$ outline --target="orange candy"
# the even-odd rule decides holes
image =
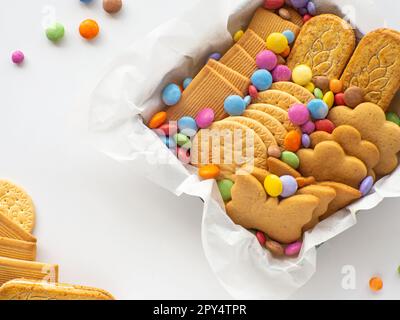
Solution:
[[[381,278],[379,277],[374,277],[370,279],[369,284],[371,290],[376,292],[381,290],[383,287],[383,282]]]
[[[284,147],[286,151],[288,151],[295,152],[299,150],[301,146],[301,135],[298,131],[292,130],[286,136],[284,140]]]
[[[289,55],[291,51],[290,47],[289,46],[284,50],[286,51],[284,51],[280,54],[283,58],[287,58]]]
[[[336,94],[339,93],[343,92],[343,82],[340,80],[336,79],[332,79],[329,86],[331,91]]]
[[[99,31],[99,27],[96,21],[95,21],[91,19],[87,19],[82,22],[81,23],[79,27],[79,31],[82,37],[88,40],[95,38],[98,35]]]
[[[199,168],[198,172],[200,177],[204,179],[212,179],[216,178],[220,174],[220,170],[218,166],[211,164],[207,165],[206,165],[200,168]]]
[[[163,124],[164,124],[167,118],[167,113],[163,111],[161,112],[159,112],[154,115],[149,122],[148,126],[150,127],[148,128],[154,129],[159,127]]]

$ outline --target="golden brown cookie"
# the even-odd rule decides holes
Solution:
[[[0,300],[114,300],[114,298],[111,294],[104,290],[90,287],[56,283],[52,283],[23,279],[16,279],[7,282],[0,287]]]
[[[243,176],[238,176],[234,185],[231,190],[232,200],[226,206],[227,213],[233,221],[235,223],[249,229],[255,229],[264,232],[271,238],[281,243],[291,243],[301,238],[302,234],[302,229],[312,218],[313,212],[319,203],[319,199],[311,195],[297,195],[281,201],[276,198],[268,198],[263,186],[253,175],[245,175]]]
[[[347,125],[343,125],[338,127],[334,130],[332,134],[322,131],[317,131],[310,135],[311,143],[311,148],[315,148],[315,146],[324,141],[335,141],[340,144],[343,149],[347,155],[355,157],[363,161],[366,166],[369,173],[379,162],[380,158],[380,154],[378,148],[372,143],[366,140],[362,140],[361,135],[354,127]]]
[[[259,37],[253,30],[249,29],[247,29],[247,30],[237,43],[244,48],[249,55],[254,59],[255,59],[258,54],[262,51],[266,49],[266,41]]]
[[[356,41],[355,34],[351,26],[346,22],[337,16],[330,14],[324,14],[311,18],[303,27],[287,60],[288,67],[293,70],[296,65],[305,64],[311,67],[314,76],[326,76],[331,79],[339,78],[351,57],[354,50]]]
[[[247,53],[245,49],[238,44],[236,44],[231,47],[219,61],[220,62],[230,68],[236,71],[241,74],[247,78],[250,78],[255,71],[257,70],[257,66],[255,60]]]
[[[399,58],[400,52],[400,34],[391,29],[379,29],[369,33],[362,38],[349,63],[343,73],[342,78],[345,88],[356,86],[364,89],[365,97],[365,101],[371,102],[380,106],[383,110],[387,110],[393,98],[400,87],[400,62]]]
[[[31,233],[34,227],[35,221],[35,211],[33,203],[31,198],[23,189],[8,181],[4,180],[0,180],[0,213],[5,215],[11,220],[27,232]]]
[[[258,103],[274,105],[279,107],[287,111],[293,104],[300,103],[298,99],[291,95],[285,92],[277,90],[266,90],[268,91],[260,92],[257,97],[258,98],[254,99],[254,103]]]
[[[13,239],[10,238],[0,237],[0,256],[8,258],[17,259],[23,260],[34,261],[36,257],[36,243]]]
[[[291,176],[295,178],[300,178],[301,174],[290,166],[284,162],[276,158],[270,157],[267,160],[267,164],[269,172],[278,176],[290,175]]]
[[[284,140],[287,134],[287,131],[283,125],[276,119],[270,115],[264,112],[255,110],[246,110],[243,114],[243,116],[254,120],[258,122],[265,127],[271,132],[275,139],[278,145],[282,146],[284,144]]]
[[[300,27],[295,24],[280,17],[274,13],[268,10],[262,8],[258,8],[249,25],[249,29],[253,30],[258,36],[265,40],[266,40],[268,36],[272,33],[278,32],[282,32],[286,30],[292,30],[296,35],[300,32]]]
[[[367,175],[367,169],[362,161],[354,157],[346,155],[342,147],[337,142],[331,141],[325,141],[316,145],[315,149],[302,149],[297,152],[300,162],[299,172],[306,177],[313,176],[318,181],[333,181],[343,183],[358,189],[360,183]]]
[[[380,154],[380,160],[377,166],[373,167],[375,172],[378,176],[383,176],[389,174],[397,167],[398,163],[397,153],[400,151],[400,127],[393,123],[386,120],[385,112],[378,106],[372,103],[364,103],[353,109],[341,106],[333,108],[329,113],[328,118],[330,120],[337,126],[346,125],[351,125],[361,133],[362,139],[370,141],[378,147]]]
[[[303,195],[312,195],[317,197],[320,201],[318,207],[314,210],[313,215],[311,221],[304,226],[303,229],[304,232],[309,230],[315,227],[319,222],[319,217],[323,216],[327,212],[329,204],[334,200],[336,196],[336,192],[333,188],[325,186],[319,185],[311,185],[300,189],[296,194]]]
[[[287,82],[283,81],[281,82],[277,82],[273,83],[271,89],[273,90],[277,90],[285,92],[293,96],[298,99],[301,103],[306,104],[311,100],[315,98],[313,94],[309,91],[303,87],[292,82]]]
[[[6,217],[6,210],[0,208],[0,236],[3,237],[20,240],[31,242],[36,242],[36,238],[28,232],[15,223],[13,221]]]
[[[320,221],[326,219],[338,211],[346,207],[356,200],[361,199],[362,195],[360,191],[351,187],[347,185],[335,182],[322,182],[318,184],[320,185],[332,188],[336,191],[336,196],[334,200],[330,203],[327,210],[325,214],[320,217]]]
[[[250,84],[250,79],[249,79],[237,72],[230,68],[215,60],[211,59],[210,58],[207,64],[209,66],[217,72],[227,80],[240,91],[244,94],[248,91],[248,88]]]
[[[298,128],[297,127],[293,125],[289,119],[288,112],[277,106],[272,105],[268,104],[263,104],[260,103],[256,104],[252,104],[248,106],[247,110],[255,110],[264,112],[270,115],[279,121],[284,127],[287,131],[295,130]]]
[[[178,104],[170,107],[166,110],[167,114],[167,119],[170,121],[179,119],[184,116],[188,116],[195,117],[199,111],[205,108],[206,106],[214,110],[216,121],[224,118],[227,116],[224,110],[224,102],[227,97],[231,95],[238,95],[243,97],[243,94],[234,86],[222,76],[210,67],[206,65],[193,80],[187,88],[183,91],[181,99]]]

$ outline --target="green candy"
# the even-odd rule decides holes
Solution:
[[[189,138],[185,135],[181,133],[178,133],[173,136],[175,137],[173,137],[177,145],[181,147],[186,149],[190,149],[191,147],[191,142]]]
[[[396,113],[392,112],[388,112],[386,115],[387,122],[388,121],[392,122],[400,126],[400,118]]]
[[[283,151],[281,156],[281,160],[293,168],[297,170],[300,165],[300,161],[298,157],[295,153],[288,151]]]
[[[60,40],[64,37],[65,31],[64,26],[60,23],[56,22],[46,29],[46,34],[47,38],[51,41],[56,42]]]
[[[317,88],[316,87],[314,91],[314,95],[317,99],[321,99],[322,100],[324,96],[323,91],[321,89]]]
[[[230,201],[231,199],[231,190],[234,184],[233,181],[232,181],[228,179],[224,179],[217,182],[218,187],[222,197],[225,202]]]

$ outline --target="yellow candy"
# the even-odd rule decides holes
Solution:
[[[311,82],[312,78],[312,72],[311,68],[306,65],[299,65],[295,67],[292,72],[292,78],[295,83],[302,86],[306,86],[307,85]]]
[[[314,93],[315,87],[315,85],[311,82],[309,83],[304,87],[309,91],[311,92],[309,93]]]
[[[233,38],[233,40],[236,42],[238,42],[244,34],[244,31],[242,30],[237,31],[234,35]]]
[[[266,44],[268,49],[272,51],[277,54],[280,54],[284,52],[288,47],[289,46],[287,38],[281,33],[273,33],[268,36]]]
[[[324,95],[323,100],[328,106],[330,109],[334,105],[335,97],[333,92],[331,91],[329,91]]]
[[[265,179],[264,183],[264,187],[268,195],[272,197],[277,197],[281,194],[283,190],[283,186],[282,182],[278,176],[274,175],[268,175]]]

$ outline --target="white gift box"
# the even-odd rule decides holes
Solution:
[[[287,298],[310,279],[316,270],[317,254],[316,247],[354,225],[357,211],[370,209],[376,206],[386,197],[400,197],[400,168],[376,183],[371,194],[322,222],[305,236],[302,250],[298,258],[276,259],[266,250],[261,247],[254,235],[247,230],[233,223],[227,215],[216,184],[212,180],[200,181],[194,169],[184,165],[172,154],[155,134],[143,124],[143,118],[147,119],[156,112],[164,108],[160,99],[162,88],[169,82],[182,80],[186,77],[195,75],[205,62],[207,56],[213,52],[224,52],[232,43],[231,33],[246,26],[256,8],[263,3],[259,0],[201,0],[196,3],[191,10],[162,25],[130,46],[112,65],[93,93],[89,115],[89,129],[92,140],[100,150],[116,160],[126,163],[132,170],[179,196],[183,193],[202,198],[204,202],[202,225],[202,240],[205,254],[213,270],[221,283],[234,298],[245,299],[270,299]],[[352,23],[359,31],[359,35],[380,27],[397,27],[391,21],[396,21],[397,10],[384,10],[385,6],[399,6],[395,1],[351,0],[316,0],[318,11],[322,13],[336,13]]]

